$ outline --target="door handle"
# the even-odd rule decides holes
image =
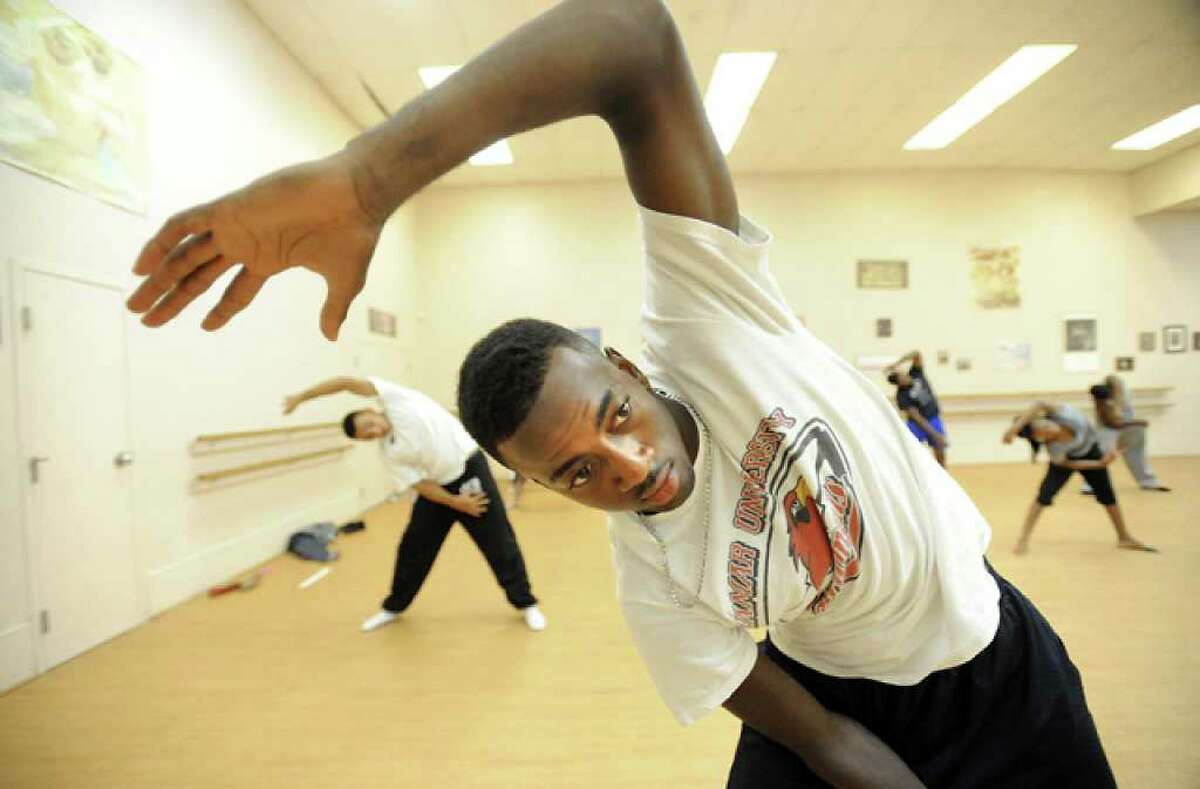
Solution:
[[[48,462],[51,458],[43,456],[34,456],[29,459],[29,467],[31,483],[36,484],[39,482],[39,467],[41,463]]]
[[[113,465],[119,468],[130,465],[134,462],[134,454],[130,451],[119,451],[114,458]]]

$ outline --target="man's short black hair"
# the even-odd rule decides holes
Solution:
[[[887,382],[893,385],[898,385],[898,379],[899,381],[898,373],[892,372],[887,375]]]
[[[356,433],[355,417],[364,411],[358,410],[346,414],[342,421],[342,427],[343,431],[347,437],[353,439],[357,438]]]
[[[1088,391],[1095,400],[1105,400],[1111,398],[1112,394],[1111,390],[1107,385],[1101,384],[1093,385]]]
[[[535,319],[524,318],[507,322],[493,330],[472,347],[460,369],[457,399],[459,416],[464,426],[479,445],[494,458],[504,463],[498,452],[498,445],[512,436],[527,417],[541,390],[553,351],[562,345],[584,352],[598,353],[597,348],[580,335],[558,324]]]

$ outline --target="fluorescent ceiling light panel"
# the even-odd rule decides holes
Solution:
[[[1145,128],[1113,144],[1112,148],[1118,150],[1150,150],[1200,128],[1200,104],[1196,104]]]
[[[469,157],[470,165],[483,166],[511,165],[515,161],[512,152],[506,140],[501,140]],[[452,75],[461,66],[440,66],[420,67],[418,71],[420,78],[427,89],[431,89]]]
[[[902,147],[907,150],[936,149],[944,148],[1003,104],[1030,85],[1076,50],[1076,45],[1036,45],[1022,47],[911,138]]]
[[[704,105],[708,119],[723,153],[729,154],[739,136],[754,103],[776,59],[776,52],[737,52],[720,54],[716,64],[704,100]]]

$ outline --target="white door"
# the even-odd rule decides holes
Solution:
[[[36,613],[34,625],[42,631],[38,668],[44,671],[140,623],[144,619],[132,528],[127,420],[126,365],[122,295],[117,288],[20,267],[18,291],[22,308],[22,340],[19,344],[22,446],[26,462],[27,517]]]

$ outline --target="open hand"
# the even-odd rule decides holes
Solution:
[[[142,315],[142,323],[154,328],[171,320],[235,264],[242,267],[220,299],[201,324],[208,331],[218,330],[252,301],[268,278],[288,268],[300,266],[321,275],[327,283],[327,298],[320,316],[321,331],[329,340],[335,340],[351,303],[365,283],[367,269],[383,224],[362,209],[354,184],[353,161],[344,153],[280,170],[213,201],[183,211],[170,218],[145,245],[133,269],[145,278],[127,302],[129,310]]]
[[[482,516],[488,509],[489,500],[486,494],[482,492],[472,492],[468,493],[461,493],[456,496],[458,501],[456,508],[465,513],[477,518]]]

